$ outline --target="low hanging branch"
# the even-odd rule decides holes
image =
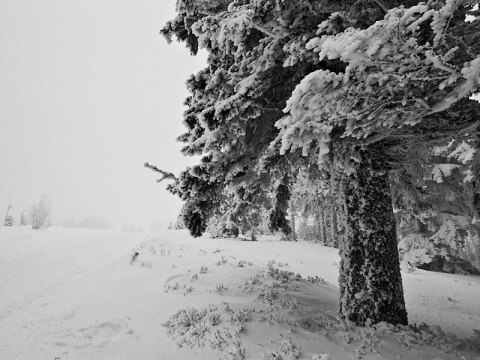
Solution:
[[[144,167],[151,169],[152,171],[160,173],[162,176],[161,178],[156,180],[158,184],[164,180],[166,180],[170,179],[175,181],[179,180],[178,179],[173,173],[164,171],[158,168],[157,167],[146,162],[144,165]]]

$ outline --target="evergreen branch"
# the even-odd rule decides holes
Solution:
[[[373,0],[377,5],[384,13],[385,14],[387,14],[389,10],[381,1],[377,0]]]
[[[273,38],[279,40],[285,37],[286,36],[282,36],[275,34],[269,30],[262,26],[258,24],[253,22],[252,27],[267,35],[268,36]]]
[[[178,179],[173,173],[164,171],[160,169],[153,165],[150,165],[147,161],[144,165],[144,167],[148,168],[155,172],[162,174],[162,176],[161,178],[156,180],[158,184],[159,183],[162,182],[161,181],[170,179],[175,181],[179,180]]]
[[[259,110],[270,111],[276,111],[283,114],[282,110],[278,108],[270,107],[265,107],[258,105],[253,105],[253,107],[259,109]]]

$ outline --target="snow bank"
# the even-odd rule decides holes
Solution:
[[[411,322],[417,324],[417,329],[392,327],[388,324],[362,329],[339,323],[336,317],[338,294],[337,280],[339,259],[336,250],[311,243],[282,242],[272,238],[251,242],[234,239],[191,239],[185,231],[170,231],[148,235],[110,231],[51,228],[42,232],[14,226],[14,228],[0,228],[0,358],[9,360],[126,359],[304,359],[397,358],[458,359],[456,347],[466,345],[435,327],[419,326],[423,322],[441,327],[462,336],[474,336],[472,329],[479,328],[480,311],[477,302],[480,285],[479,279],[420,271],[404,274],[405,295]],[[465,359],[480,358],[480,353],[461,351]]]

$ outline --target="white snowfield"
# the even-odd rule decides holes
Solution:
[[[52,227],[42,232],[23,227],[0,227],[0,360],[65,360],[74,359],[97,360],[161,360],[324,359],[480,359],[480,351],[459,349],[459,340],[440,331],[453,333],[473,344],[480,336],[472,329],[480,329],[480,278],[419,271],[402,274],[410,323],[431,325],[429,330],[398,329],[385,324],[362,329],[338,323],[336,319],[339,291],[337,283],[339,258],[337,250],[306,242],[282,242],[272,237],[253,242],[230,239],[191,238],[184,229],[153,234],[127,233],[103,230],[71,229]],[[301,274],[302,278],[286,274],[281,271]]]

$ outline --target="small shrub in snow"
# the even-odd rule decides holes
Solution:
[[[279,292],[274,285],[270,285],[272,286],[263,286],[259,293],[258,298],[272,305],[277,298],[278,300],[278,296]]]
[[[225,356],[225,360],[241,360],[245,359],[245,348],[242,347],[237,344],[227,351],[226,355]]]
[[[49,195],[44,194],[38,203],[34,203],[30,208],[29,212],[30,218],[32,225],[32,229],[44,229],[52,225],[52,220],[51,222],[52,206],[51,201],[48,196]]]
[[[312,356],[312,360],[329,360],[331,359],[329,354],[316,354]]]
[[[307,282],[314,284],[318,283],[323,284],[328,284],[328,282],[324,279],[320,277],[316,276],[313,277],[307,276]]]
[[[251,278],[250,279],[251,284],[253,285],[257,285],[261,284],[260,276],[261,278],[261,276],[257,274],[258,275],[256,275]]]
[[[292,343],[291,339],[287,338],[282,341],[282,346],[279,351],[275,351],[267,350],[267,352],[263,354],[263,359],[274,360],[294,360],[299,358],[301,354],[301,348]]]
[[[207,267],[202,265],[200,269],[200,274],[205,274],[208,270],[208,268]]]
[[[223,284],[220,284],[216,286],[215,291],[216,292],[222,295],[225,290],[227,290],[227,286],[226,288]]]
[[[139,255],[140,254],[136,251],[135,250],[131,257],[130,265],[134,265],[133,264],[136,260]]]
[[[283,360],[283,358],[281,354],[277,351],[275,351],[267,350],[262,356],[262,358],[269,360]]]
[[[300,357],[301,353],[301,347],[294,344],[293,343],[290,338],[289,338],[282,340],[282,346],[280,350],[285,356],[285,359],[289,359],[288,360],[292,359],[297,359]]]
[[[229,320],[231,324],[239,323],[243,323],[243,324],[247,322],[251,319],[251,315],[253,311],[252,309],[239,309],[241,310],[234,311],[230,313],[230,318]]]
[[[163,326],[167,328],[167,333],[170,335],[176,335],[198,337],[202,336],[208,329],[205,325],[203,319],[207,313],[206,310],[200,311],[194,308],[189,308],[185,309],[182,309],[172,316],[171,316],[169,320],[162,324]]]
[[[225,333],[223,333],[218,329],[217,329],[213,332],[214,338],[209,340],[211,348],[213,349],[217,349],[221,350],[227,346],[228,342],[226,338]]]
[[[212,326],[216,326],[220,324],[221,322],[221,315],[219,314],[210,314],[208,318],[210,323]]]
[[[166,288],[165,292],[168,292],[170,290],[177,290],[179,287],[179,285],[177,281],[174,285],[168,284],[168,286]]]
[[[281,282],[281,283],[285,283],[291,280],[291,277],[294,277],[295,275],[293,272],[281,270],[272,266],[276,263],[273,261],[271,261],[267,263],[267,269],[269,276],[270,276],[274,279]]]
[[[188,288],[185,284],[184,286],[185,292],[184,291],[184,296],[188,293],[192,292],[193,291],[193,287],[192,286],[188,286]]]
[[[140,261],[140,266],[145,268],[149,268],[151,269],[153,267],[151,261],[146,262],[144,261]]]

